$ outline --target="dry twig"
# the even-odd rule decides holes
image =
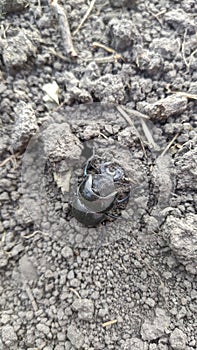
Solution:
[[[2,253],[6,255],[7,255],[8,259],[12,256],[11,252],[7,251],[6,248],[7,247],[4,248],[5,245],[6,246],[6,231],[3,231],[0,241],[0,251],[4,252]]]
[[[185,29],[187,30],[185,30],[183,39],[182,48],[181,48],[183,60],[187,68],[187,72],[188,71],[190,70],[190,66],[192,61],[192,59],[197,52],[197,49],[194,50],[189,57],[188,60],[186,59],[185,52],[185,46],[186,38],[188,30],[188,28]]]
[[[70,287],[69,290],[73,292],[80,300],[81,298],[81,297],[77,291],[73,288]]]
[[[106,322],[101,325],[104,327],[106,327],[111,325],[117,323],[117,319],[113,319],[115,320],[111,320]]]
[[[96,15],[99,16],[102,10],[105,6],[109,5],[109,2],[107,1],[103,3],[98,9]]]
[[[156,13],[152,12],[148,6],[149,5],[145,4],[147,10],[160,24],[161,26],[162,24],[162,23],[159,17],[160,16],[166,13],[166,9],[164,9]]]
[[[103,138],[108,140],[108,137],[104,134],[100,132],[99,135],[99,136],[103,137]]]
[[[0,167],[3,167],[6,163],[7,165],[7,162],[11,161],[13,165],[14,169],[15,168],[17,163],[16,162],[16,157],[20,154],[19,152],[17,153],[12,155],[7,158],[0,163]]]
[[[158,148],[155,142],[154,141],[154,140],[150,131],[147,125],[144,121],[145,120],[141,119],[141,123],[143,131],[148,142],[150,146],[151,146],[156,150]]]
[[[73,45],[70,29],[66,13],[62,6],[58,4],[58,0],[47,0],[49,1],[49,5],[52,7],[58,18],[59,26],[61,31],[63,42],[64,47],[66,54],[68,54],[71,58],[75,58],[78,56],[75,49]]]
[[[95,60],[94,61],[99,64],[106,63],[117,62],[119,60],[124,61],[124,60],[123,56],[114,50],[114,49],[103,44],[98,42],[93,42],[93,44],[92,44],[94,48],[101,48],[103,49],[109,53],[111,53],[111,55],[106,57],[99,57],[93,58],[95,57],[87,58],[83,59],[83,61],[87,61],[86,62]]]
[[[162,11],[156,12],[156,13],[151,10],[149,6],[145,3],[146,8],[149,13],[158,21],[161,26],[162,24],[162,23],[159,17],[160,16],[164,14],[164,12],[165,14],[167,10],[166,9],[160,10]]]
[[[189,57],[189,63],[188,64],[189,68],[187,69],[190,69],[190,64],[191,66],[192,59],[197,52],[197,49],[195,49],[191,54]]]
[[[97,42],[93,42],[93,44],[92,44],[94,48],[101,48],[108,52],[112,54],[110,57],[113,57],[117,59],[115,60],[119,60],[119,59],[123,61],[124,61],[124,59],[122,55],[112,48],[105,45],[101,43]]]
[[[92,45],[94,48],[101,48],[110,53],[114,53],[113,54],[117,53],[114,49],[103,44],[98,42],[93,42]]]
[[[183,60],[185,64],[189,71],[189,64],[186,59],[185,54],[185,43],[188,29],[187,27],[186,30],[185,30],[183,39],[182,48],[181,48]]]
[[[167,93],[177,94],[177,95],[188,98],[188,99],[192,99],[197,100],[197,94],[193,94],[182,91],[172,91],[170,88],[169,83],[166,87]]]
[[[35,313],[38,309],[38,307],[33,295],[29,286],[27,282],[25,280],[24,285],[24,287],[30,301],[32,305],[34,311]]]
[[[133,122],[132,121],[130,117],[121,106],[116,106],[117,109],[122,116],[127,122],[130,126],[134,127],[137,135],[139,139],[143,152],[145,157],[147,158],[147,156],[143,141],[139,133],[135,127]]]
[[[188,98],[188,99],[192,99],[197,100],[197,94],[191,94],[186,92],[176,91],[171,91],[171,93],[177,94],[177,95]]]
[[[45,236],[49,236],[49,234],[38,230],[36,231],[35,231],[32,233],[28,235],[24,235],[23,238],[28,239],[32,238],[37,234],[41,234]]]
[[[74,35],[72,36],[75,36],[81,28],[83,25],[85,21],[86,21],[92,10],[96,1],[97,0],[92,0],[88,9],[86,13],[82,19],[80,23],[77,28],[76,28],[72,34]]]
[[[51,54],[61,59],[62,60],[67,63],[71,63],[71,60],[67,57],[58,52],[57,52],[52,48],[50,48],[48,49]]]
[[[121,105],[121,108],[125,110],[124,111],[128,113],[130,115],[134,115],[132,116],[142,118],[148,120],[151,118],[149,116],[142,113],[136,110],[128,108],[123,105]]]
[[[84,59],[84,61],[89,62],[89,61],[93,61],[99,64],[109,63],[116,62],[120,59],[122,60],[122,56],[121,58],[119,54],[114,55],[116,54],[111,55],[106,57],[102,57],[92,58],[94,57]]]
[[[180,130],[179,132],[177,132],[173,138],[168,144],[161,154],[161,156],[164,156],[166,153],[170,148],[179,135],[180,134]]]

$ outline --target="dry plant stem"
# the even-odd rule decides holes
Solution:
[[[161,156],[164,156],[166,153],[170,148],[179,135],[180,134],[180,130],[179,132],[177,132],[175,136],[173,138],[169,143],[161,154]]]
[[[113,319],[115,320],[111,320],[106,322],[101,325],[104,327],[106,327],[111,325],[117,323],[117,319]]]
[[[32,305],[32,306],[35,313],[38,309],[38,307],[35,300],[30,288],[27,282],[24,282],[24,287],[30,301]]]
[[[190,69],[190,67],[192,59],[197,52],[197,49],[195,49],[191,54],[189,58],[189,64],[187,65],[189,65],[188,69]]]
[[[100,131],[99,136],[103,137],[103,138],[108,140],[108,137],[102,133]]]
[[[81,299],[81,297],[77,291],[73,288],[69,288],[69,290],[73,292],[77,297],[77,298]]]
[[[82,19],[80,23],[76,29],[72,34],[74,35],[72,36],[76,35],[83,25],[85,21],[86,21],[92,10],[96,1],[97,0],[92,0],[88,9],[86,13]]]
[[[188,29],[187,27],[186,30],[185,30],[183,39],[182,48],[181,48],[183,60],[187,68],[189,69],[189,64],[186,59],[185,54],[185,43]]]
[[[112,48],[105,45],[101,43],[97,42],[93,42],[92,46],[96,48],[101,48],[110,53],[112,53],[112,56],[109,57],[114,57],[116,60],[121,59],[123,62],[124,60],[124,59],[121,54],[120,54]]]
[[[117,53],[114,49],[107,46],[101,43],[97,42],[93,42],[92,46],[96,48],[99,47],[97,48],[102,48],[106,51],[110,53],[116,54]]]
[[[167,93],[176,94],[180,96],[185,97],[189,99],[197,100],[197,94],[191,94],[186,92],[178,91],[173,91],[171,90],[169,85],[166,86]]]
[[[97,12],[96,15],[99,16],[102,10],[105,6],[109,4],[109,2],[107,1],[104,3],[99,7]]]
[[[189,58],[187,61],[185,54],[185,46],[186,38],[188,30],[188,28],[186,28],[184,35],[181,51],[182,51],[182,54],[183,60],[187,68],[187,72],[189,72],[191,63],[193,56],[197,53],[197,49],[194,50],[189,57]]]
[[[45,236],[49,236],[49,234],[38,230],[36,232],[35,230],[32,234],[23,236],[23,238],[28,239],[32,238],[37,234],[41,234]]]
[[[67,54],[72,58],[76,58],[77,56],[76,50],[75,49],[73,45],[70,29],[68,21],[65,10],[63,8],[61,5],[59,5],[57,0],[49,0],[49,5],[52,7],[58,18],[59,25],[61,32],[63,41],[63,45],[66,53]]]
[[[105,57],[100,57],[96,58],[90,57],[92,58],[82,59],[84,60],[82,61],[89,62],[93,61],[99,64],[103,64],[108,63],[116,62],[121,59],[122,61],[122,56],[121,58],[119,54],[115,54]]]
[[[59,58],[65,62],[67,63],[71,63],[71,60],[67,57],[63,55],[60,53],[56,52],[53,48],[50,48],[48,49],[51,54]]]
[[[121,108],[126,112],[129,114],[134,115],[132,116],[142,118],[148,120],[151,118],[149,116],[142,113],[136,110],[128,108],[123,105],[121,105]]]
[[[145,157],[147,158],[147,156],[146,151],[144,146],[143,141],[139,133],[135,127],[130,117],[124,110],[121,106],[116,106],[117,109],[122,116],[127,122],[130,126],[134,127],[137,135],[139,139],[143,152]]]
[[[38,7],[41,8],[41,0],[38,0]]]
[[[12,256],[12,254],[4,248],[4,247],[6,243],[6,233],[7,232],[3,231],[2,236],[0,242],[0,252],[1,252],[6,255],[9,257],[7,258],[11,258]]]
[[[3,165],[7,164],[7,162],[11,161],[13,165],[13,167],[16,167],[17,162],[16,164],[16,158],[19,154],[19,152],[10,156],[0,163],[0,167],[5,166]]]
[[[151,133],[148,127],[142,118],[141,117],[141,122],[142,128],[146,137],[147,140],[150,145],[151,145],[156,151],[157,147],[156,143],[155,143]]]
[[[197,100],[197,94],[191,94],[186,92],[172,91],[170,92],[173,93],[174,93],[178,95],[184,97],[188,97],[186,98]]]
[[[146,5],[145,5],[148,12],[158,21],[161,26],[162,26],[162,23],[159,17],[160,16],[166,13],[166,9],[164,9],[159,12],[155,13],[151,11],[146,2]]]

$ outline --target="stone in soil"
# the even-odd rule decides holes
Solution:
[[[197,252],[197,215],[191,213],[182,218],[177,218],[171,215],[168,216],[164,226],[164,235],[166,238],[168,237],[170,247],[173,251],[178,260],[184,265],[185,265],[187,270],[195,275],[197,272],[197,266],[196,262]]]
[[[33,32],[29,30],[24,29],[20,29],[20,30],[16,35],[12,36],[8,36],[7,39],[1,39],[0,44],[0,48],[2,51],[3,62],[8,69],[10,68],[23,67],[23,65],[27,62],[30,57],[35,56],[37,51],[37,47],[41,39],[39,32],[36,30]]]
[[[15,109],[15,120],[14,129],[12,137],[12,146],[14,150],[21,151],[27,144],[30,139],[38,130],[38,126],[36,116],[31,104],[30,103],[26,103],[22,101],[16,105]]]
[[[149,115],[152,120],[165,120],[169,118],[170,117],[179,115],[184,112],[187,108],[187,98],[174,94],[158,101],[152,104],[144,102],[139,102],[138,105],[139,110],[143,113]]]

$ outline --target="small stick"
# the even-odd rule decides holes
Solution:
[[[122,59],[121,55],[118,54],[114,55],[114,54],[107,57],[101,57],[93,58],[95,57],[89,58],[84,59],[84,61],[89,62],[89,61],[93,61],[99,64],[109,63],[113,62],[117,62],[120,58],[122,61]]]
[[[41,234],[45,236],[49,236],[49,234],[38,230],[36,231],[35,231],[32,233],[28,235],[24,235],[23,238],[28,239],[32,238],[37,234]]]
[[[148,6],[146,5],[148,4],[145,5],[147,10],[160,24],[161,26],[162,24],[162,23],[160,19],[159,20],[159,16],[160,16],[166,12],[166,9],[161,10],[161,11],[156,13],[152,12]]]
[[[37,0],[38,4],[37,3],[38,9],[39,7],[42,11],[41,6],[41,0]]]
[[[73,292],[80,300],[81,298],[81,297],[77,291],[73,288],[69,288],[69,290]]]
[[[96,1],[97,0],[92,0],[88,9],[86,13],[82,19],[80,23],[77,28],[76,28],[72,34],[74,35],[72,36],[75,36],[81,28],[83,25],[85,21],[86,21],[92,10]]]
[[[181,96],[184,97],[188,97],[186,98],[197,100],[197,94],[191,94],[186,92],[172,91],[171,92]]]
[[[108,5],[108,1],[107,1],[104,3],[99,7],[97,12],[96,15],[99,16],[103,8],[107,5]]]
[[[189,58],[188,69],[190,69],[191,61],[194,56],[197,52],[197,49],[195,49],[191,54]]]
[[[124,61],[124,59],[121,54],[120,54],[112,48],[105,45],[101,43],[97,42],[93,42],[93,47],[97,48],[101,48],[108,52],[114,54],[112,55],[118,59],[122,59],[120,60]]]
[[[11,161],[14,167],[16,166],[16,157],[20,154],[18,151],[17,153],[10,156],[4,160],[0,163],[0,167],[4,166],[7,162]]]
[[[62,6],[58,4],[58,0],[47,0],[49,1],[49,5],[54,9],[54,11],[58,17],[59,25],[61,31],[63,42],[64,48],[66,52],[71,58],[75,58],[78,56],[75,49],[73,45],[70,29],[66,13]]]
[[[2,243],[0,245],[3,246],[5,242],[6,233],[7,232],[3,231],[0,243]]]
[[[168,144],[161,154],[161,157],[164,156],[169,149],[177,138],[179,136],[180,132],[181,131],[177,132],[173,138]]]
[[[92,45],[93,47],[98,48],[96,47],[101,48],[110,53],[114,53],[113,54],[117,53],[114,49],[107,46],[101,43],[97,42],[93,42]]]
[[[123,105],[121,105],[121,108],[124,109],[125,113],[126,111],[127,113],[132,115],[132,114],[137,117],[145,119],[148,119],[149,121],[150,117],[149,116],[142,113],[136,110],[128,108]]]
[[[111,320],[106,322],[101,325],[104,327],[106,327],[111,325],[117,323],[117,319],[113,319],[115,320]]]
[[[33,295],[29,286],[27,282],[24,282],[24,287],[27,294],[32,305],[32,306],[35,313],[38,309],[38,307]]]
[[[182,48],[181,48],[183,60],[187,68],[189,69],[189,64],[186,59],[185,54],[185,43],[188,29],[187,27],[186,30],[185,30],[183,39]]]
[[[157,18],[157,20],[160,24],[162,27],[162,23],[159,17],[161,15],[165,13],[166,11],[166,9],[165,9],[161,11],[156,14],[155,14],[151,11],[149,10],[152,15],[156,20]]]
[[[100,132],[99,135],[100,136],[104,137],[103,138],[108,140],[108,137],[104,134]]]
[[[150,145],[151,146],[155,149],[157,149],[158,148],[156,144],[148,127],[144,121],[145,120],[141,119],[141,123],[142,127],[143,130],[147,140]]]
[[[56,52],[53,48],[50,48],[48,49],[51,54],[59,58],[67,63],[71,63],[71,60],[67,57],[63,55],[60,53]]]
[[[135,127],[129,115],[125,112],[121,106],[116,106],[116,108],[122,116],[128,123],[130,126],[134,127],[137,135],[139,139],[143,152],[145,157],[147,158],[147,156],[146,151],[144,146],[143,141],[139,133]]]
[[[191,94],[186,92],[180,91],[172,91],[170,88],[169,83],[166,87],[167,91],[167,93],[171,93],[176,94],[183,97],[187,97],[188,99],[192,99],[197,100],[197,94]]]

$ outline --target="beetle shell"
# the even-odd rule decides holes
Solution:
[[[118,194],[120,193],[115,187],[115,183],[123,181],[124,175],[124,170],[120,166],[115,163],[109,162],[102,162],[99,167],[92,167],[97,171],[92,171],[89,175],[87,171],[90,165],[90,161],[94,158],[92,156],[86,163],[84,170],[84,177],[82,181],[75,192],[74,197],[72,203],[72,213],[75,218],[84,225],[88,227],[95,227],[105,219],[107,213],[114,205],[114,203],[123,203],[123,200],[117,200]],[[124,198],[128,199],[128,196]]]
[[[111,177],[109,182],[109,178],[106,179],[105,175],[97,175],[97,177],[99,176],[101,180],[107,181],[108,188],[106,189],[100,186],[103,182],[99,182],[99,186],[98,187],[98,182],[96,188],[98,193],[103,193],[105,192],[110,193],[105,196],[101,196],[101,195],[95,193],[92,188],[93,188],[93,182],[92,175],[88,175],[87,177],[78,188],[78,195],[81,203],[89,210],[93,212],[98,212],[96,213],[104,212],[109,209],[112,205],[114,201],[117,194],[117,191],[114,190],[114,186]],[[113,192],[109,192],[109,190],[112,190],[113,188]]]
[[[92,227],[96,226],[105,219],[105,214],[103,213],[96,213],[89,210],[81,203],[79,198],[76,196],[73,201],[72,206],[72,213],[75,218],[80,222],[86,226],[88,227]]]

